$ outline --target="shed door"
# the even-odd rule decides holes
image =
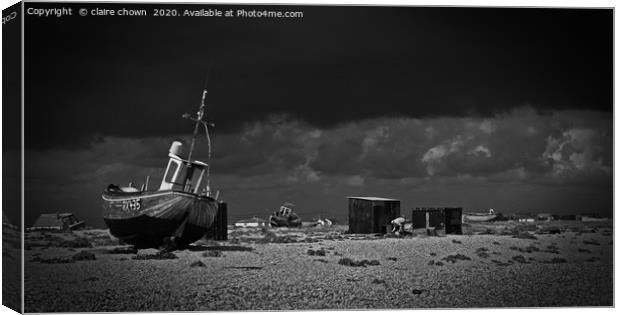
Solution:
[[[382,205],[374,205],[373,207],[374,221],[373,233],[387,233],[386,210],[384,206]]]

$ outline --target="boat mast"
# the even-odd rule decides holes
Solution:
[[[187,160],[187,164],[191,169],[192,163],[192,157],[199,128],[201,124],[205,127],[205,131],[207,140],[208,152],[208,159],[206,167],[206,186],[205,188],[207,197],[211,195],[210,186],[210,174],[211,152],[211,141],[209,133],[209,127],[215,126],[206,122],[205,113],[206,106],[205,102],[207,91],[206,87],[203,91],[201,103],[200,107],[196,114],[196,117],[192,117],[188,114],[184,114],[183,117],[192,120],[196,122],[191,142]],[[186,186],[188,180],[190,180],[189,176],[186,180]]]
[[[188,156],[188,162],[191,163],[192,161],[192,156],[195,145],[196,138],[200,124],[205,124],[205,123],[202,119],[204,115],[205,105],[205,100],[207,92],[206,88],[205,90],[204,88],[202,96],[201,105],[196,115],[198,115],[197,116],[195,120],[196,122],[190,147],[190,150]],[[210,150],[210,142],[209,144],[209,152]],[[204,128],[207,128],[206,124]],[[208,134],[207,132],[207,136],[208,138]]]

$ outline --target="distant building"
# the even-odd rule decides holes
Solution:
[[[253,218],[242,220],[240,220],[235,223],[235,227],[267,227],[268,225],[268,221],[257,217],[253,217]]]
[[[600,215],[594,214],[584,214],[582,215],[581,216],[581,221],[584,222],[598,222],[607,221],[610,219],[606,217],[601,217]]]
[[[349,233],[386,233],[391,230],[391,221],[400,216],[400,201],[395,199],[382,198],[378,197],[348,197],[349,205],[349,216],[348,220],[349,226]]]
[[[52,214],[41,214],[37,220],[32,227],[26,229],[30,231],[37,230],[74,230],[86,227],[85,226],[85,221],[81,221],[76,218],[72,213],[56,213]]]
[[[550,221],[554,220],[554,216],[548,213],[541,213],[536,216],[536,220],[541,221]]]

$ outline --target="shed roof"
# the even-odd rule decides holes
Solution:
[[[346,197],[349,199],[357,199],[373,201],[399,201],[401,200],[387,198],[377,197],[358,197],[352,196],[354,197]]]

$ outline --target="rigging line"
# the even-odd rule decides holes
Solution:
[[[207,178],[207,183],[206,188],[207,186],[208,193],[210,193],[210,175],[211,155],[211,141],[208,129],[208,124],[205,122],[203,122],[203,126],[205,127],[205,131],[207,140],[208,150],[208,160],[206,170],[207,168],[206,180]]]

